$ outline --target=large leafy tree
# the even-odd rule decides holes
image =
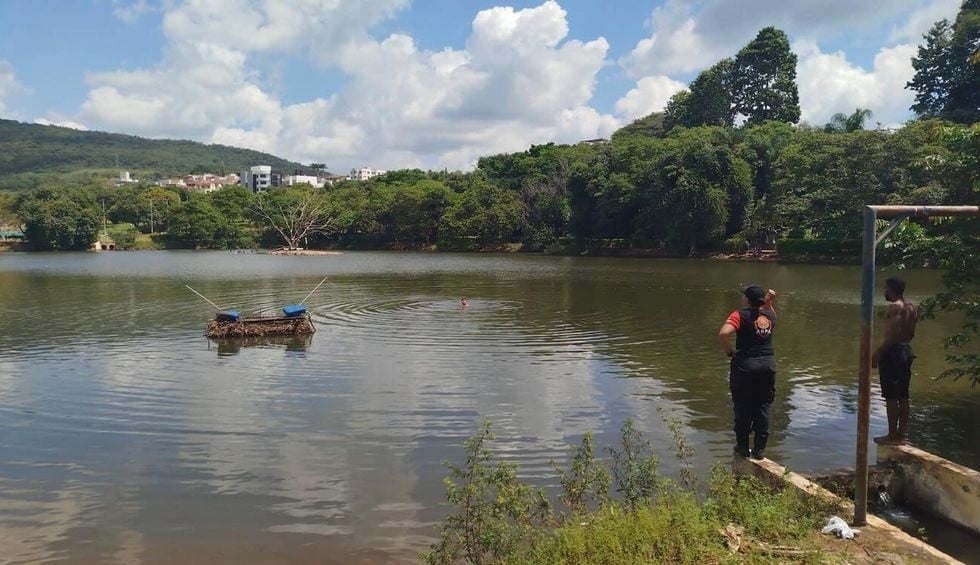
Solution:
[[[415,184],[396,187],[390,207],[391,231],[396,241],[429,244],[436,240],[441,216],[456,196],[442,183],[433,180],[423,180]]]
[[[101,223],[101,212],[89,198],[80,191],[64,191],[49,189],[42,189],[22,195],[16,203],[17,213],[23,225],[28,242],[35,250],[83,250],[88,248],[96,239]]]
[[[212,203],[228,220],[241,221],[245,220],[249,217],[252,204],[255,197],[249,189],[241,185],[235,185],[226,187],[214,192],[210,193],[209,197]]]
[[[784,32],[774,27],[766,27],[736,55],[731,72],[731,94],[734,113],[746,117],[748,123],[753,124],[771,120],[793,123],[799,122],[800,112],[798,90],[796,82],[797,57],[791,50],[788,38]]]
[[[921,117],[937,117],[964,124],[980,121],[980,67],[976,55],[980,46],[980,0],[965,0],[953,25],[944,19],[937,22],[924,37],[925,43],[919,46],[917,55],[911,60],[916,73],[906,87],[916,92],[915,101],[911,109]]]
[[[739,216],[736,229],[740,229],[741,215],[751,196],[751,174],[749,165],[733,149],[730,137],[723,128],[701,127],[675,131],[660,146],[655,164],[633,174],[636,184],[635,206],[639,209],[633,220],[633,239],[653,243],[661,243],[674,250],[692,252],[699,250],[706,244],[725,235],[729,227],[729,220],[733,214]]]
[[[224,216],[211,200],[202,195],[192,197],[187,201],[175,207],[170,216],[170,227],[167,234],[171,246],[183,248],[228,248],[246,246],[252,243],[242,229],[240,225]]]
[[[690,85],[688,91],[681,91],[673,96],[666,107],[664,124],[667,129],[676,126],[693,127],[705,125],[712,126],[732,126],[734,117],[732,110],[732,93],[731,84],[734,61],[730,59],[725,59],[700,73]]]
[[[509,242],[517,238],[525,224],[525,212],[522,202],[515,192],[502,189],[484,179],[477,177],[470,188],[463,193],[447,210],[442,219],[440,234],[449,237],[474,237],[479,243]]]

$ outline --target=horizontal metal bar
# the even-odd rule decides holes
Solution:
[[[895,205],[873,205],[868,207],[875,210],[878,217],[893,217],[901,215],[906,215],[916,217],[941,216],[961,216],[980,215],[980,206],[917,206]]]

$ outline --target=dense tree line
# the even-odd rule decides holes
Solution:
[[[977,121],[977,67],[966,54],[980,42],[980,0],[966,0],[954,23],[937,22],[915,59],[916,75],[908,86],[918,93],[914,109],[923,116],[895,131],[864,130],[870,111],[839,112],[823,127],[801,124],[795,77],[796,58],[783,31],[767,27],[737,53],[704,71],[660,113],[647,116],[621,129],[605,144],[537,145],[523,152],[483,157],[472,173],[398,171],[364,182],[345,182],[323,189],[304,188],[278,189],[257,197],[239,186],[204,195],[156,187],[94,188],[78,181],[70,192],[44,189],[23,195],[14,206],[38,248],[78,247],[91,230],[92,211],[105,202],[109,221],[128,224],[177,247],[223,247],[257,245],[309,245],[375,248],[409,248],[430,245],[454,249],[521,243],[526,251],[561,246],[643,247],[681,254],[722,249],[738,251],[779,238],[801,241],[848,244],[860,236],[860,206],[869,203],[962,204],[975,201],[977,168],[960,146],[970,130],[956,124]]]
[[[540,145],[523,152],[484,157],[472,173],[400,171],[362,182],[347,181],[324,189],[308,187],[281,188],[256,196],[243,187],[230,187],[207,195],[147,185],[112,188],[84,187],[67,190],[42,189],[23,193],[14,205],[31,241],[39,248],[78,249],[93,240],[101,224],[103,202],[108,222],[129,224],[176,247],[237,247],[263,245],[308,245],[374,248],[411,248],[435,244],[446,249],[521,243],[530,251],[557,245],[611,245],[652,248],[680,254],[728,248],[739,250],[762,241],[767,233],[798,239],[848,241],[860,238],[860,206],[869,203],[914,204],[973,203],[977,171],[952,123],[921,119],[894,132],[861,130],[835,133],[770,121],[737,129],[719,126],[675,127],[660,138],[641,132],[621,134],[605,145]],[[313,222],[300,230],[300,210]]]

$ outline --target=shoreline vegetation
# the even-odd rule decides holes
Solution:
[[[699,477],[691,466],[692,451],[677,420],[664,422],[673,435],[672,453],[680,462],[680,477],[674,480],[659,473],[660,459],[629,418],[621,427],[619,443],[599,451],[588,432],[572,455],[566,469],[552,462],[557,484],[546,488],[537,488],[521,480],[518,465],[499,460],[491,447],[494,438],[489,421],[464,443],[464,463],[445,462],[450,476],[444,481],[450,512],[440,526],[440,538],[419,558],[427,564],[474,563],[558,564],[563,563],[878,563],[890,555],[904,555],[908,563],[931,562],[915,550],[867,528],[854,540],[844,540],[820,532],[831,516],[847,516],[842,500],[811,495],[790,485],[769,485],[752,476],[738,474],[718,464],[704,477]]]
[[[259,254],[289,256],[327,257],[342,255],[347,252],[368,251],[399,252],[493,254],[515,254],[520,253],[532,255],[651,259],[693,259],[719,261],[825,265],[860,265],[860,255],[796,254],[783,254],[773,251],[757,251],[736,253],[710,252],[691,254],[673,253],[659,249],[637,248],[618,249],[566,247],[546,249],[537,251],[525,251],[517,243],[462,249],[456,248],[440,249],[437,245],[421,246],[398,246],[314,249],[254,248],[230,249],[226,251],[242,254]],[[0,242],[0,252],[34,252],[26,242]],[[164,251],[171,250],[163,246],[147,245],[138,245],[113,251]]]

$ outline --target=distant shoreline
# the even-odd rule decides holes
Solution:
[[[273,249],[271,250],[260,250],[256,252],[259,253],[274,255],[303,256],[327,256],[342,255],[344,252],[333,250],[301,249]]]
[[[455,248],[441,249],[434,245],[424,246],[380,247],[359,247],[339,249],[234,249],[222,250],[234,253],[247,253],[286,256],[339,256],[348,251],[373,251],[441,253],[494,254],[519,254],[553,256],[600,257],[646,259],[691,259],[734,262],[833,265],[853,265],[860,264],[860,257],[847,255],[820,255],[757,253],[752,252],[735,254],[714,252],[705,252],[690,254],[672,253],[657,249],[628,248],[616,249],[601,249],[591,248],[579,250],[566,248],[537,251],[522,251],[519,245],[510,244],[487,247],[462,249]],[[32,252],[25,244],[11,244],[5,241],[6,245],[0,243],[0,253],[9,252],[15,253]],[[168,249],[140,249],[137,251],[164,251]],[[97,251],[98,252],[124,252],[127,250]],[[209,251],[223,251],[218,249]]]

